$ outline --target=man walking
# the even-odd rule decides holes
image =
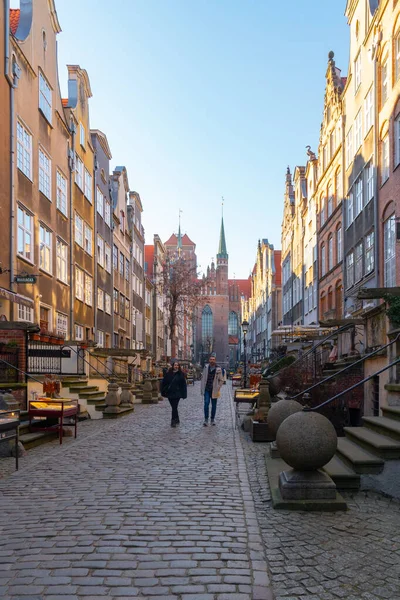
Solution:
[[[209,364],[204,367],[201,382],[201,394],[204,395],[204,426],[208,426],[209,416],[209,411],[210,399],[211,401],[211,425],[215,425],[215,420],[217,400],[220,394],[220,390],[224,380],[223,377],[221,368],[217,366],[215,353],[211,353],[209,360]]]

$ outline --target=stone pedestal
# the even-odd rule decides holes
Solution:
[[[279,483],[279,487],[283,500],[336,500],[336,486],[332,479],[327,475],[320,471],[296,471],[291,469],[287,471],[280,472]]]
[[[269,381],[265,379],[261,379],[259,387],[259,396],[257,404],[257,409],[258,415],[264,419],[266,418],[271,407],[271,401],[269,389]]]
[[[153,401],[153,386],[151,381],[147,379],[144,383],[143,388],[143,392],[142,403],[145,404],[151,404],[156,403],[159,401],[157,399]]]
[[[134,395],[137,399],[142,401],[143,397],[143,387],[141,383],[136,383],[134,386],[133,390],[132,390]]]
[[[120,412],[120,404],[121,402],[120,395],[118,392],[120,386],[116,383],[108,383],[108,389],[105,401],[106,407],[104,413],[112,414],[116,414]]]
[[[154,403],[158,402],[159,394],[159,383],[157,378],[155,378],[151,380],[152,388],[152,399]]]
[[[270,454],[271,458],[280,458],[280,453],[277,445],[276,440],[270,443]]]
[[[131,391],[131,384],[125,382],[120,384],[121,389],[120,402],[121,402],[120,406],[123,407],[131,407],[133,408],[134,397]]]

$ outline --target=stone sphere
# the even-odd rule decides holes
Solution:
[[[291,415],[283,422],[277,433],[276,441],[282,459],[293,468],[300,471],[308,471],[315,470],[322,467],[328,463],[335,454],[337,447],[337,434],[332,424],[327,418],[320,414],[315,412],[306,412],[302,411]]]
[[[289,417],[292,414],[297,412],[302,411],[303,408],[301,404],[296,401],[292,400],[281,400],[276,403],[272,405],[268,413],[268,426],[271,433],[275,438],[279,428],[285,419]]]

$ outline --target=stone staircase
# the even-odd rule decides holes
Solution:
[[[363,427],[344,427],[345,437],[338,437],[337,452],[331,461],[324,467],[324,471],[333,479],[339,490],[357,490],[361,488],[373,488],[400,498],[400,407],[382,407],[382,417],[362,417]]]
[[[102,418],[102,411],[105,407],[105,400],[106,396],[105,392],[101,391],[98,386],[93,385],[89,385],[87,378],[83,377],[73,377],[69,378],[64,378],[62,382],[62,395],[79,400],[80,411],[80,415],[96,419]]]

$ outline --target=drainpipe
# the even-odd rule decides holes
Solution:
[[[74,301],[75,297],[74,292],[74,246],[73,225],[74,221],[73,206],[73,182],[74,184],[73,172],[75,168],[75,140],[76,128],[71,115],[70,125],[71,145],[69,159],[69,204],[70,226],[70,320],[70,340],[74,340]]]
[[[98,163],[97,156],[95,153],[94,172],[94,196],[93,200],[94,212],[94,341],[97,342],[97,337],[98,315],[97,306],[98,302],[97,295],[98,267],[97,235],[97,193]],[[103,260],[104,258],[104,251],[103,253]]]
[[[378,169],[374,168],[375,173],[374,182],[374,242],[375,282],[375,286],[379,287],[380,264],[379,261],[380,257],[379,248],[380,231],[379,230],[380,221],[379,216],[379,201]],[[374,158],[374,162],[377,167],[379,160],[379,136],[377,131],[379,114],[378,107],[378,56],[378,50],[382,35],[380,31],[379,34],[375,50],[374,63],[374,129],[373,136]]]

